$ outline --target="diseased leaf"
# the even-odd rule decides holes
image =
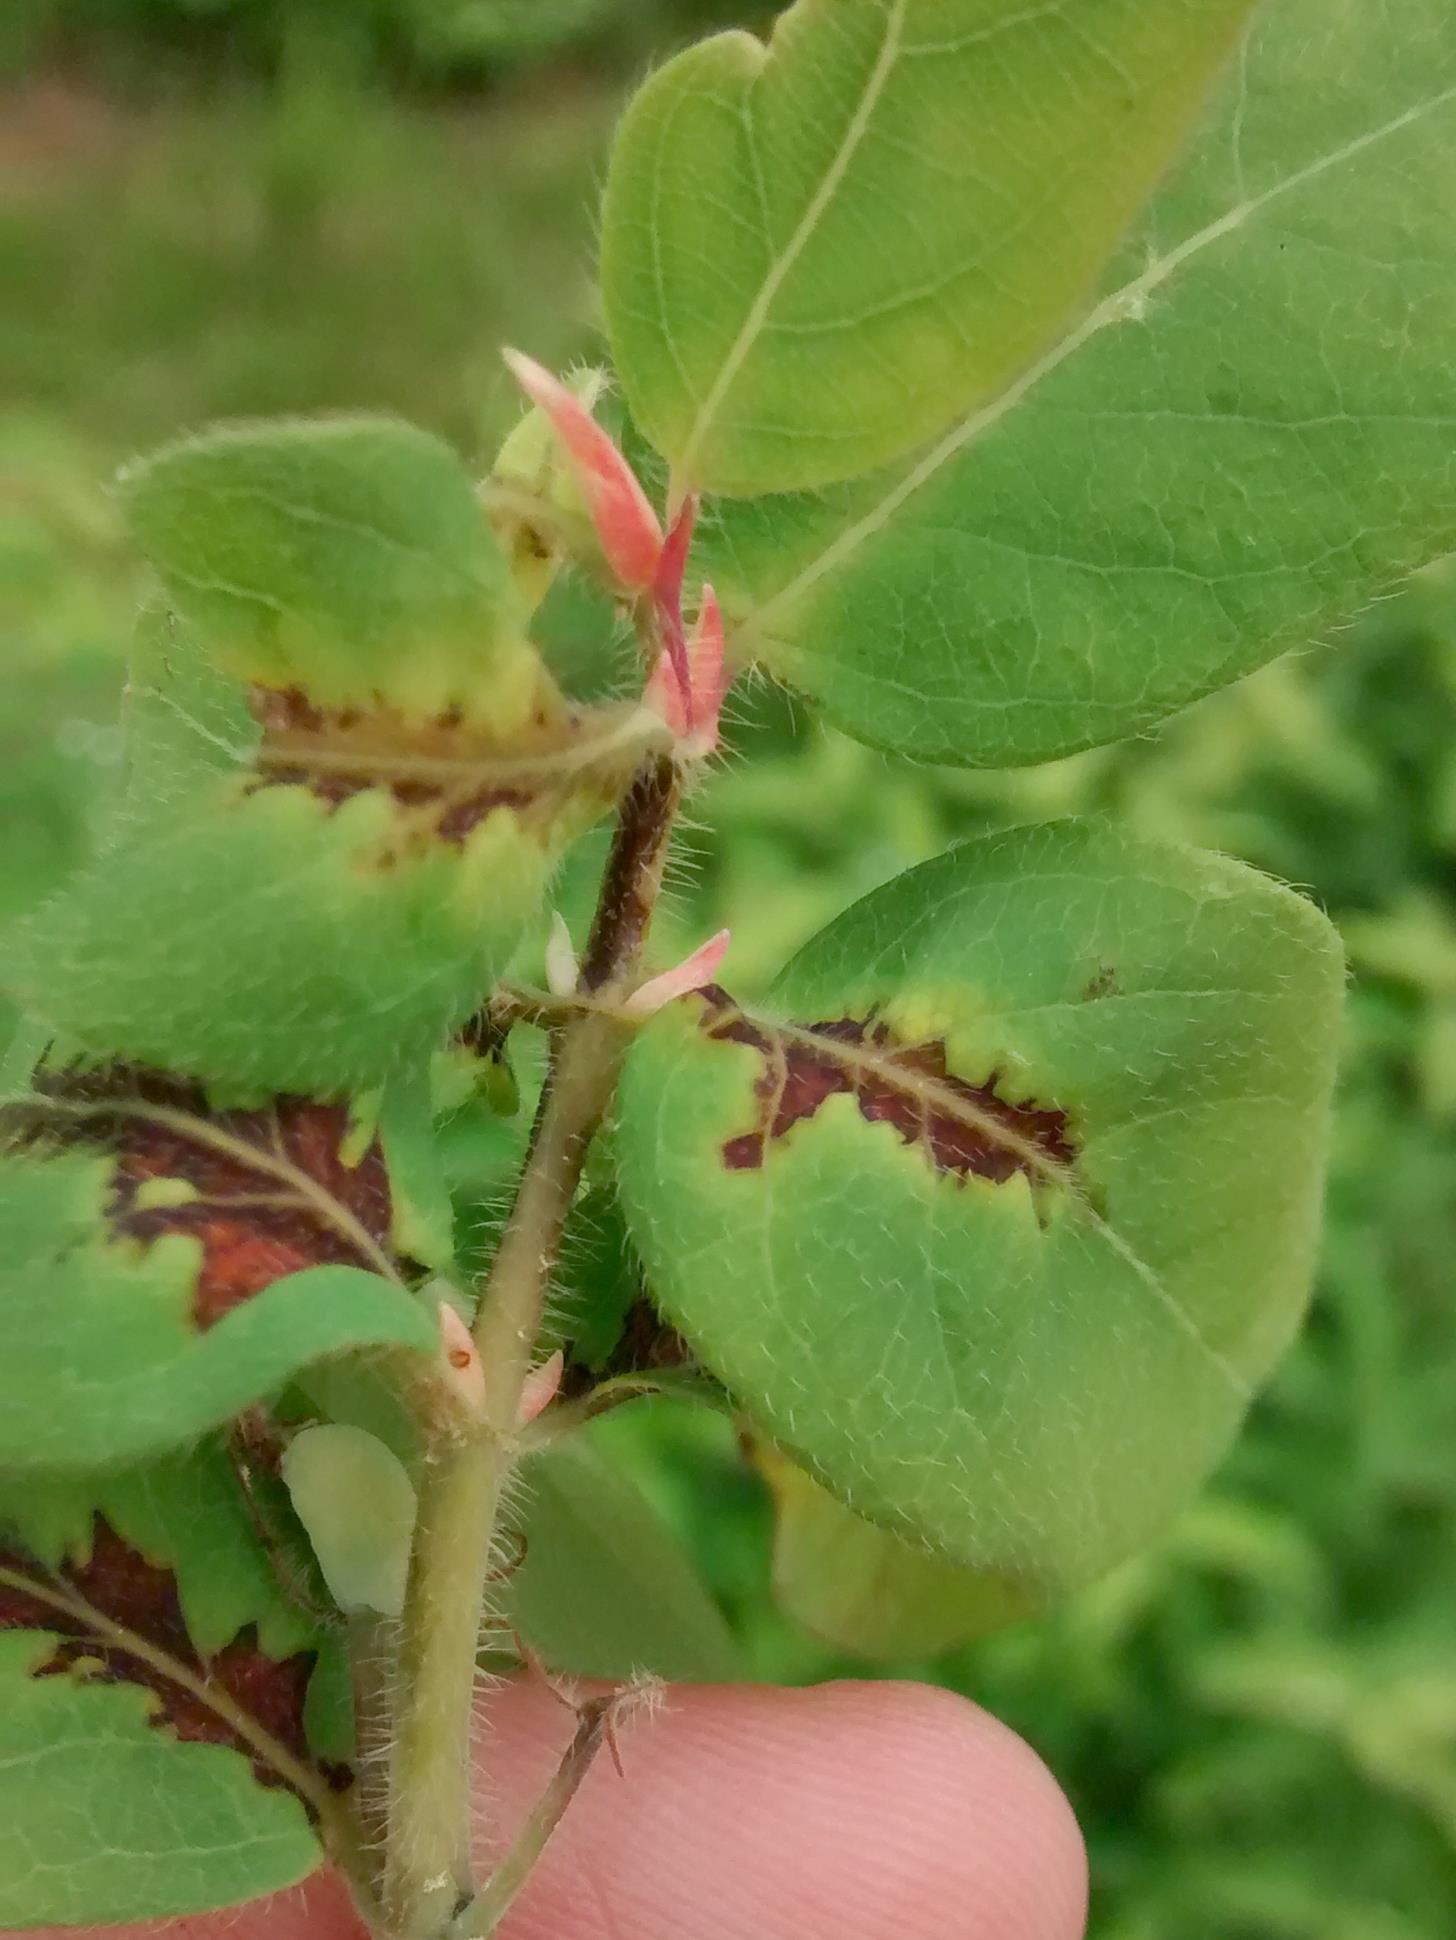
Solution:
[[[10,1107],[18,1135],[104,1151],[115,1161],[107,1216],[114,1233],[147,1245],[168,1234],[192,1237],[200,1247],[192,1313],[199,1328],[209,1326],[286,1274],[326,1264],[351,1265],[394,1277],[402,1267],[394,1249],[394,1188],[380,1140],[359,1137],[346,1107],[284,1095],[256,1109],[212,1109],[200,1088],[152,1071],[113,1066],[102,1070],[41,1071],[37,1093]]]
[[[588,1432],[530,1458],[523,1475],[529,1490],[521,1561],[502,1587],[499,1603],[504,1621],[524,1637],[552,1669],[619,1680],[643,1669],[677,1681],[724,1681],[742,1674],[736,1648],[726,1622],[685,1553],[636,1484],[593,1440]]]
[[[538,684],[535,657],[526,646],[512,576],[460,461],[439,439],[389,418],[228,425],[167,448],[124,473],[119,489],[131,523],[177,611],[196,627],[216,665],[236,679],[276,690],[300,690],[319,708],[391,706],[411,719],[434,719],[452,709],[514,728],[527,717]]]
[[[355,1212],[302,1172],[295,1155],[249,1147],[233,1129],[143,1103],[157,1143],[124,1145],[118,1158],[78,1150],[12,1152],[0,1158],[0,1468],[22,1473],[127,1464],[183,1443],[235,1417],[318,1360],[367,1347],[394,1346],[433,1356],[438,1343],[433,1318],[398,1280],[349,1260],[393,1270]]]
[[[686,50],[654,77],[632,103],[618,139],[606,196],[602,269],[608,327],[634,415],[686,484],[742,495],[825,485],[890,462],[1002,387],[1037,352],[1083,296],[1192,121],[1254,0],[1093,0],[1028,6],[1023,0],[798,0],[766,46],[748,33],[727,33]]]
[[[13,937],[2,974],[18,999],[55,1030],[98,1056],[132,1059],[257,1092],[297,1091],[329,1096],[374,1085],[427,1057],[476,1007],[526,932],[561,848],[616,800],[645,744],[665,731],[639,709],[618,706],[524,728],[509,748],[449,716],[420,727],[389,711],[320,710],[296,693],[254,691],[252,715],[207,672],[198,640],[183,626],[145,625],[131,709],[136,742],[125,809],[108,848]]]
[[[286,1599],[254,1532],[246,1502],[221,1444],[213,1441],[185,1456],[102,1478],[26,1480],[0,1485],[0,1679],[0,1917],[10,1929],[49,1923],[88,1924],[206,1911],[292,1885],[323,1861],[310,1819],[314,1803],[349,1775],[314,1766],[306,1740],[304,1711],[325,1634]]]
[[[1215,1463],[1303,1312],[1316,1234],[1342,983],[1340,946],[1322,917],[1293,894],[1229,861],[1123,837],[1098,824],[1060,823],[967,844],[879,889],[810,943],[753,1013],[714,991],[669,1008],[638,1037],[624,1074],[617,1145],[622,1200],[659,1304],[753,1419],[852,1508],[989,1577],[1013,1601],[1035,1603],[1104,1569],[1158,1529]]]
[[[990,766],[1037,762],[1134,733],[1359,610],[1404,574],[1456,546],[1456,246],[1448,213],[1456,180],[1456,40],[1445,0],[1281,0],[1265,10],[1206,130],[1119,260],[1104,297],[1031,368],[911,465],[822,497],[726,506],[707,566],[737,628],[737,648],[819,702],[837,724],[873,744],[926,759]]]
[[[775,1509],[773,1584],[776,1601],[785,1614],[830,1646],[864,1658],[903,1661],[938,1655],[1024,1615],[1032,1605],[1010,1585],[946,1561],[857,1516],[794,1464],[770,1450],[760,1452],[759,1463],[772,1487]]]

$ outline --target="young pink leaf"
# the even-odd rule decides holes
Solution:
[[[712,586],[705,586],[701,609],[690,641],[686,644],[687,680],[685,689],[665,650],[647,683],[644,703],[659,713],[677,739],[680,753],[690,758],[704,758],[718,746],[721,706],[732,679],[725,665],[725,632],[722,612]]]
[[[691,704],[691,678],[683,612],[683,593],[686,569],[696,523],[699,501],[695,494],[690,494],[684,501],[669,531],[660,555],[653,583],[652,592],[660,636],[667,660],[679,684],[685,703]]]
[[[556,1396],[564,1373],[564,1352],[558,1348],[545,1362],[531,1370],[522,1387],[518,1416],[521,1425],[525,1427],[537,1419]]]
[[[653,584],[664,545],[662,526],[638,479],[614,442],[582,403],[542,365],[509,348],[503,352],[505,362],[525,393],[546,415],[561,440],[590,511],[608,565],[623,587],[635,592],[645,591]]]
[[[712,983],[730,945],[731,931],[723,929],[676,967],[642,984],[626,1001],[623,1008],[631,1016],[645,1018],[653,1016],[667,1004]]]

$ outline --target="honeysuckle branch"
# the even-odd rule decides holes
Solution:
[[[580,1009],[556,1024],[550,1068],[516,1196],[481,1297],[474,1335],[483,1381],[479,1425],[474,1435],[435,1450],[421,1484],[419,1518],[404,1611],[389,1802],[385,1897],[391,1930],[403,1940],[434,1940],[475,1896],[470,1863],[470,1737],[479,1632],[504,1490],[520,1454],[521,1414],[550,1280],[590,1143],[611,1103],[630,1031],[619,1013],[634,987],[658,895],[683,783],[682,768],[670,757],[645,761],[619,812],[616,833],[579,979]]]

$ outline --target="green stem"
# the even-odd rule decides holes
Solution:
[[[359,1613],[349,1619],[349,1645],[355,1726],[355,1784],[352,1802],[361,1837],[361,1852],[368,1856],[371,1885],[376,1895],[382,1883],[387,1818],[389,1746],[393,1728],[393,1626],[386,1618]]]
[[[480,1624],[504,1491],[518,1459],[520,1395],[530,1369],[554,1264],[589,1146],[612,1100],[630,1031],[608,1007],[583,1011],[560,1028],[518,1192],[483,1292],[475,1332],[486,1382],[481,1428],[467,1438],[437,1450],[421,1484],[419,1519],[404,1612],[390,1796],[386,1900],[392,1931],[403,1940],[434,1940],[470,1900],[470,1740]],[[657,757],[644,765],[623,805],[582,973],[583,993],[611,998],[633,982],[658,895],[681,783],[673,762]]]

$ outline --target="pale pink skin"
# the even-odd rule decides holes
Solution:
[[[622,1726],[618,1739],[625,1779],[604,1755],[501,1930],[501,1940],[1082,1940],[1087,1912],[1083,1846],[1070,1807],[1039,1759],[1005,1727],[960,1697],[921,1685],[874,1681],[787,1691],[755,1687],[673,1687],[659,1715]],[[572,1732],[572,1716],[541,1682],[521,1677],[496,1691],[485,1708],[481,1747],[493,1800],[481,1856],[498,1849],[541,1789]],[[113,1936],[171,1935],[177,1940],[363,1940],[341,1884],[323,1873],[299,1889],[221,1916],[98,1931]]]

